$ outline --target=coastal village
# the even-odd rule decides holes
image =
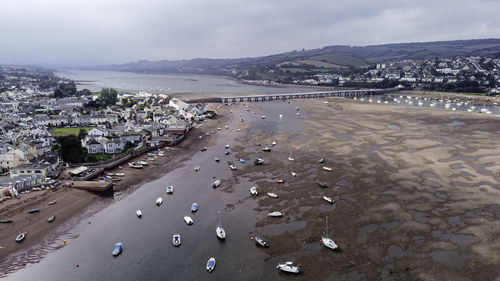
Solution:
[[[125,155],[139,155],[165,145],[173,145],[182,140],[192,127],[203,121],[207,117],[213,117],[213,112],[208,112],[206,104],[189,104],[164,94],[154,94],[143,92],[135,94],[123,93],[117,94],[115,104],[97,108],[88,107],[89,103],[98,102],[100,97],[96,94],[58,98],[53,97],[53,90],[40,88],[40,79],[32,78],[39,71],[32,71],[15,69],[16,76],[8,76],[12,68],[2,67],[3,77],[0,94],[0,167],[2,173],[0,177],[0,201],[17,194],[54,187],[58,177],[66,170],[85,172],[86,167],[99,166],[120,159]],[[81,146],[89,157],[87,163],[73,163],[62,159],[56,134],[79,134],[81,128],[86,134],[78,136]],[[65,84],[69,81],[57,81],[57,84]]]

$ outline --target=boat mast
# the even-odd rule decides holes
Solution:
[[[220,212],[218,209],[218,226],[220,227],[221,226],[220,219]]]
[[[328,235],[328,215],[326,218],[326,237],[330,237]]]

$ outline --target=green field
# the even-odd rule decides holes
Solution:
[[[69,127],[67,128],[57,128],[51,131],[51,133],[53,137],[64,136],[73,135],[78,136],[80,129],[84,129],[87,132],[96,127]]]

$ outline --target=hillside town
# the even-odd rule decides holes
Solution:
[[[0,98],[0,166],[1,170],[0,189],[14,187],[20,191],[45,184],[56,178],[65,167],[72,166],[75,159],[66,159],[62,147],[65,141],[64,135],[73,133],[82,146],[75,148],[78,153],[86,155],[85,162],[91,162],[100,159],[109,159],[130,150],[135,150],[144,147],[157,147],[161,145],[172,145],[183,139],[191,128],[208,116],[212,117],[214,112],[208,112],[206,104],[189,104],[164,94],[152,94],[145,92],[133,93],[115,93],[114,102],[106,106],[100,99],[104,99],[102,93],[93,93],[87,95],[53,98],[58,89],[72,83],[52,76],[51,87],[45,88],[39,78],[40,73],[34,70],[22,71],[6,66],[2,66]]]

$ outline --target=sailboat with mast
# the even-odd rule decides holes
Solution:
[[[291,150],[288,158],[289,161],[295,161],[295,160],[292,156]]]
[[[225,239],[226,235],[226,233],[224,229],[222,227],[220,221],[220,212],[218,209],[218,225],[216,229],[216,233],[218,238],[221,239]]]
[[[334,241],[330,238],[329,239],[328,230],[328,215],[326,218],[326,234],[322,236],[322,240],[321,241],[324,246],[333,250],[336,250],[338,247]]]

